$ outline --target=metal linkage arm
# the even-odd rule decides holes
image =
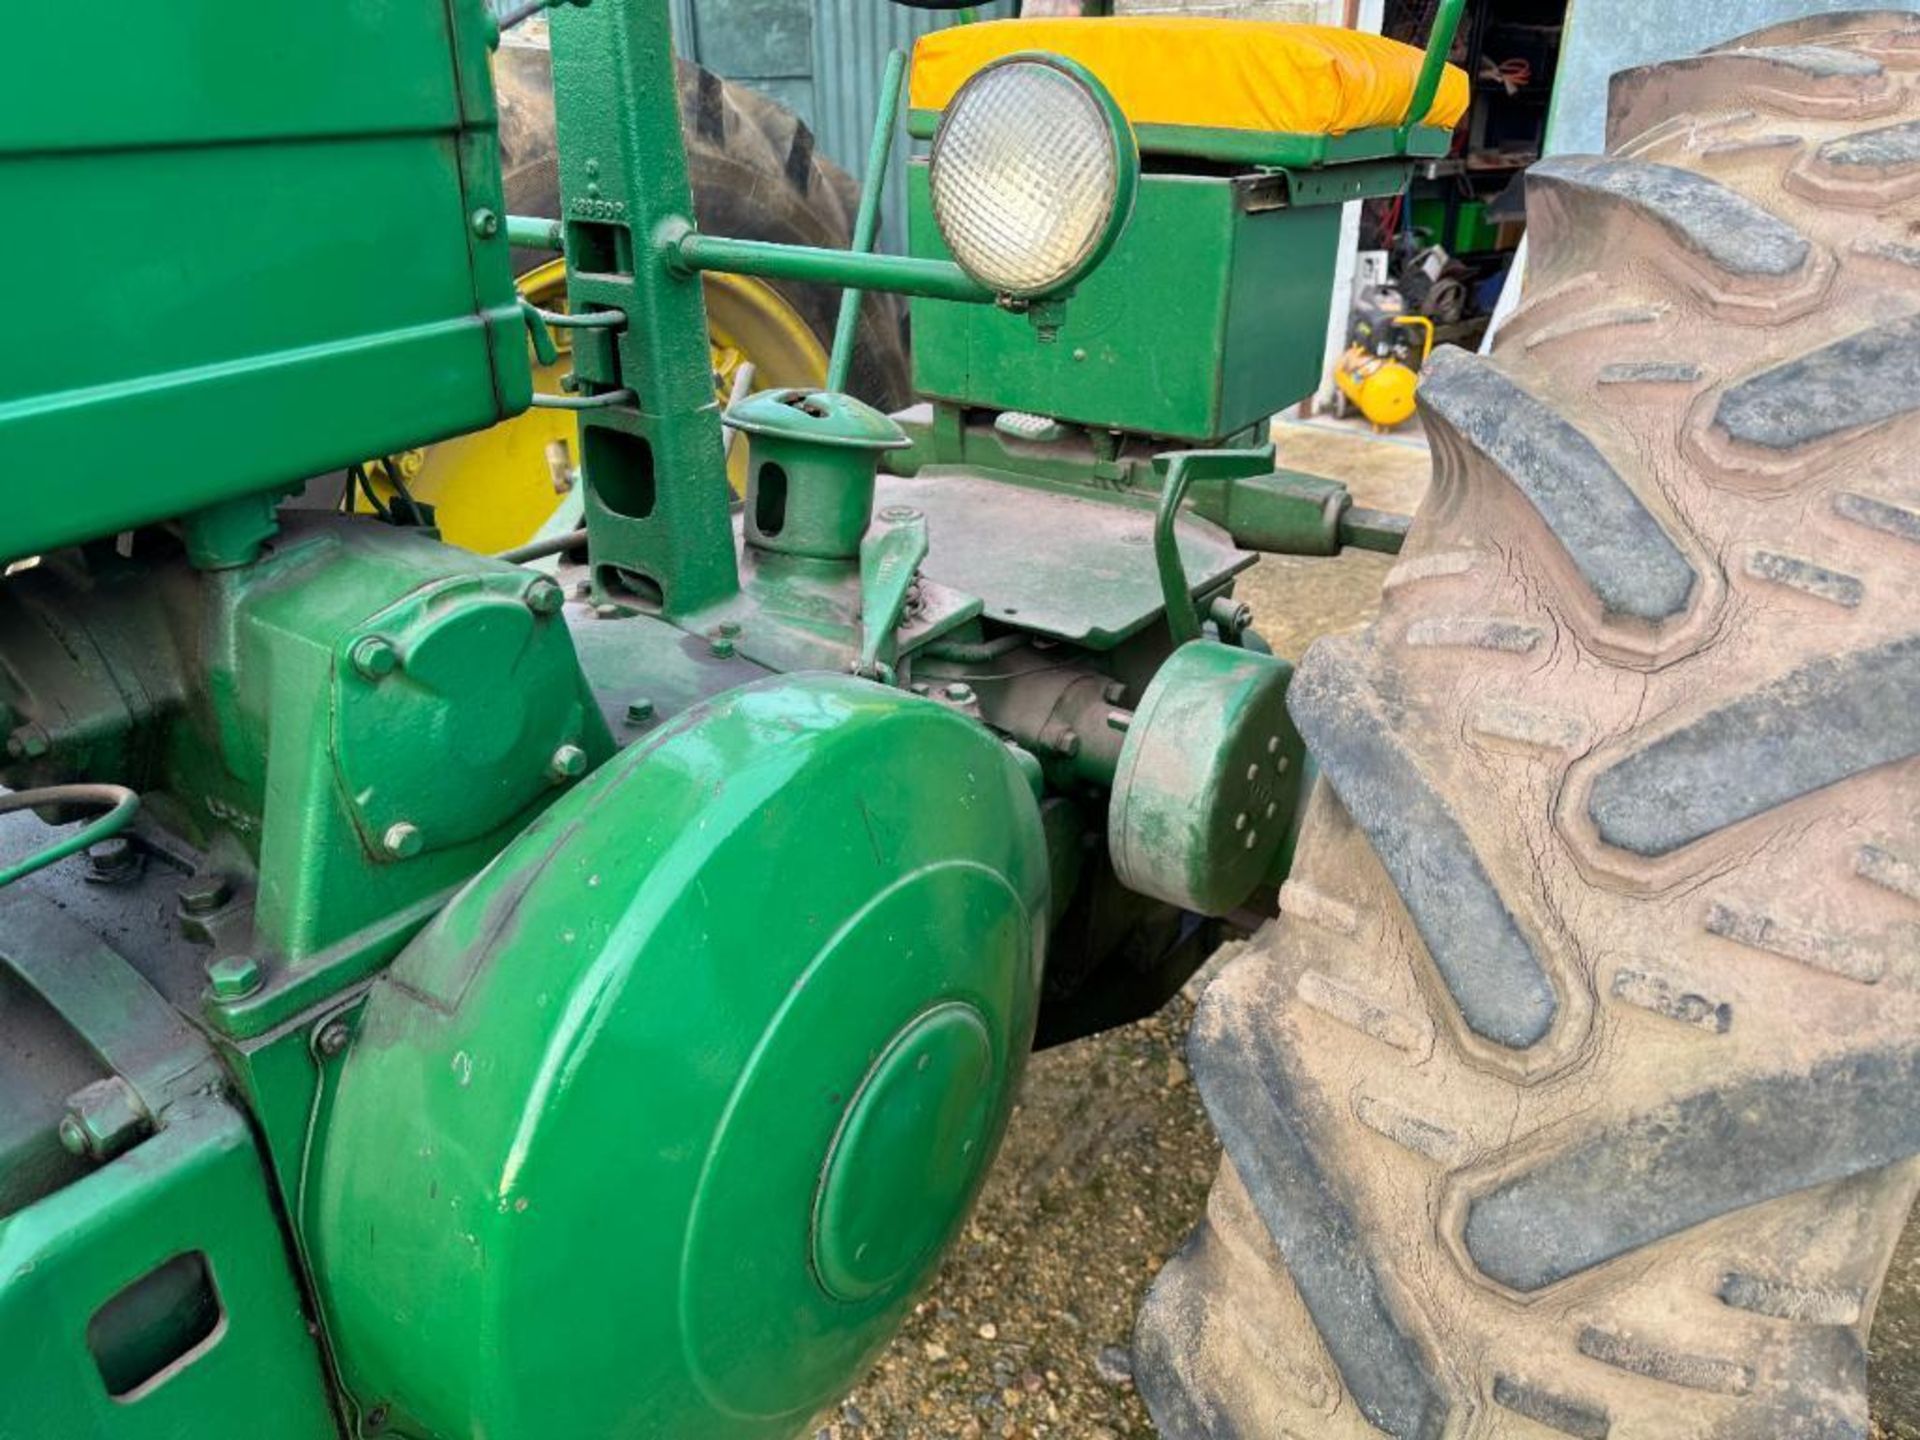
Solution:
[[[541,217],[508,215],[506,219],[506,232],[509,244],[515,247],[559,251],[564,246],[564,225],[560,220]]]
[[[681,273],[715,271],[973,303],[994,303],[996,295],[951,262],[888,254],[868,253],[718,237],[689,230],[667,244],[669,266]]]
[[[872,254],[879,224],[879,212],[898,114],[899,101],[907,66],[907,52],[897,49],[889,53],[882,79],[858,213],[852,238],[852,251]],[[850,286],[843,291],[830,358],[827,386],[829,390],[844,391],[848,384],[863,292]]]

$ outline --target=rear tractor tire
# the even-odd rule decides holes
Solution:
[[[844,249],[850,243],[860,189],[849,175],[817,152],[812,131],[797,116],[767,96],[683,60],[678,66],[679,99],[696,219],[706,231],[741,238]],[[473,550],[500,551],[527,541],[552,516],[575,456],[576,420],[564,410],[536,409],[482,432],[393,458],[414,497],[433,506],[444,538]],[[715,274],[704,279],[716,392],[724,404],[743,365],[752,364],[754,388],[824,385],[841,295],[839,288]],[[541,27],[508,35],[495,60],[506,207],[515,215],[556,216],[560,213],[550,58]],[[911,387],[901,305],[889,295],[864,296],[849,382],[854,393],[888,411],[910,403]],[[513,256],[522,294],[544,308],[565,308],[565,263],[553,252],[517,249]],[[536,367],[536,388],[554,392],[571,365],[567,333],[558,331],[559,363]],[[744,492],[746,446],[736,445],[730,463],[736,492]],[[376,484],[387,490],[385,459],[371,467]]]
[[[1920,16],[1859,14],[1801,22],[1616,78],[1610,156],[1550,159],[1530,172],[1528,294],[1489,358],[1443,350],[1419,390],[1434,453],[1434,485],[1368,631],[1315,645],[1292,686],[1293,715],[1322,769],[1279,914],[1214,981],[1193,1026],[1191,1065],[1226,1151],[1205,1221],[1158,1279],[1139,1320],[1135,1375],[1167,1440],[1519,1437],[1642,1440],[1866,1437],[1866,1339],[1885,1271],[1920,1180],[1920,292]]]

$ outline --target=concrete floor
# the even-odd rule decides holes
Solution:
[[[1151,1278],[1200,1214],[1219,1153],[1180,1055],[1193,996],[1188,993],[1150,1020],[1039,1055],[1030,1066],[1020,1106],[976,1214],[931,1290],[859,1391],[821,1422],[816,1440],[1038,1440],[1151,1440],[1154,1430],[1127,1377],[1127,1344],[1134,1311]],[[1264,557],[1239,587],[1277,653],[1296,661],[1316,635],[1359,627],[1372,616],[1390,557],[1358,553],[1329,560]],[[1416,432],[1377,438],[1347,422],[1313,421],[1277,427],[1282,464],[1344,479],[1362,506],[1406,512],[1416,508],[1427,482],[1428,454]],[[1869,1374],[1877,1438],[1920,1440],[1920,1227],[1910,1226],[1892,1270],[1874,1330]]]

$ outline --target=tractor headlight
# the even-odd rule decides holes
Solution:
[[[1080,66],[1056,56],[1034,53],[1006,57],[972,75],[948,104],[932,144],[929,177],[934,219],[955,261],[975,279],[1003,295],[1025,300],[1064,293],[1101,260],[1131,215],[1138,178],[1138,153],[1131,127],[1101,83]]]

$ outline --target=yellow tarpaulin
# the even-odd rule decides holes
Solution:
[[[940,111],[975,70],[1002,56],[1034,49],[1077,60],[1102,81],[1134,124],[1306,134],[1330,134],[1404,123],[1423,57],[1418,49],[1383,37],[1334,27],[1194,17],[1123,16],[1106,18],[1009,20],[954,26],[921,37],[914,49],[909,95],[913,109]],[[1425,123],[1451,129],[1468,107],[1469,88],[1465,72],[1449,64]]]

